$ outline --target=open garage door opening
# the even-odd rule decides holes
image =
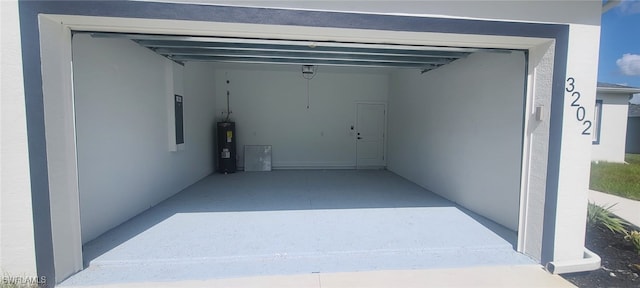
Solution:
[[[98,33],[75,33],[72,42],[81,221],[85,266],[102,268],[104,275],[123,273],[133,281],[147,274],[170,280],[181,277],[223,277],[270,274],[451,267],[470,265],[533,263],[531,259],[515,251],[519,218],[525,96],[526,52],[514,50],[327,42],[301,45],[293,41]],[[215,166],[215,122],[225,120],[228,103],[237,129],[238,165],[242,171],[244,145],[271,145],[273,172],[241,172],[231,175],[212,174]],[[184,144],[175,143],[175,94],[181,96]],[[69,281],[107,283],[81,272]],[[169,267],[178,274],[158,276]],[[305,68],[314,75],[304,78]]]

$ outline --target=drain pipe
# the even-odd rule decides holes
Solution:
[[[584,249],[583,259],[562,261],[554,261],[547,263],[545,268],[549,272],[553,274],[561,274],[578,272],[589,271],[595,270],[600,268],[601,264],[601,258],[597,254],[585,248]]]

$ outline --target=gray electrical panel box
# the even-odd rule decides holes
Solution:
[[[183,114],[183,96],[177,95],[175,95],[175,128],[176,144],[183,144],[184,142],[184,137]]]

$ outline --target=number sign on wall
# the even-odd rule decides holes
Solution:
[[[585,107],[581,103],[581,94],[576,89],[576,82],[573,77],[569,77],[567,80],[566,92],[571,93],[570,96],[573,99],[571,103],[571,107],[575,107],[575,116],[577,121],[582,123],[583,126],[582,135],[591,135],[592,122],[589,120],[585,120],[586,116],[586,111]]]

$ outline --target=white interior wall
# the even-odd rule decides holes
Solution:
[[[170,61],[165,61],[164,66],[165,85],[167,93],[166,92],[167,124],[168,130],[167,137],[169,151],[173,151],[173,152],[184,149],[185,143],[177,144],[176,141],[176,133],[175,96],[176,95],[184,96],[184,81],[186,81],[184,74],[184,68],[180,64]]]
[[[86,34],[74,35],[73,47],[76,121],[82,239],[84,243],[190,185],[213,171],[213,141],[212,134],[215,98],[211,96],[214,90],[213,71],[211,66],[198,63],[187,63],[184,69],[184,112],[185,150],[170,152],[167,146],[168,122],[168,105],[174,91],[167,91],[165,70],[168,60],[128,40],[122,39],[95,39]]]
[[[333,67],[319,66],[316,74],[309,82],[310,108],[307,110],[307,80],[302,77],[301,66],[296,65],[224,64],[216,64],[216,108],[218,121],[223,119],[222,112],[226,110],[227,78],[230,82],[228,87],[230,94],[231,119],[236,122],[237,143],[239,166],[243,167],[243,145],[272,145],[272,164],[274,168],[354,168],[356,164],[355,136],[350,127],[355,124],[356,102],[387,102],[389,74],[384,70],[361,68]]]
[[[521,51],[508,54],[494,53],[474,53],[467,58],[455,61],[450,64],[423,74],[410,70],[400,70],[391,75],[389,102],[389,126],[388,169],[428,189],[462,205],[513,230],[518,230],[523,120],[525,57]]]
[[[592,151],[591,160],[596,161],[603,161],[624,163],[627,125],[628,105],[629,101],[628,94],[598,93],[596,97],[598,99],[603,100],[602,109],[600,133],[600,143],[592,145]]]

